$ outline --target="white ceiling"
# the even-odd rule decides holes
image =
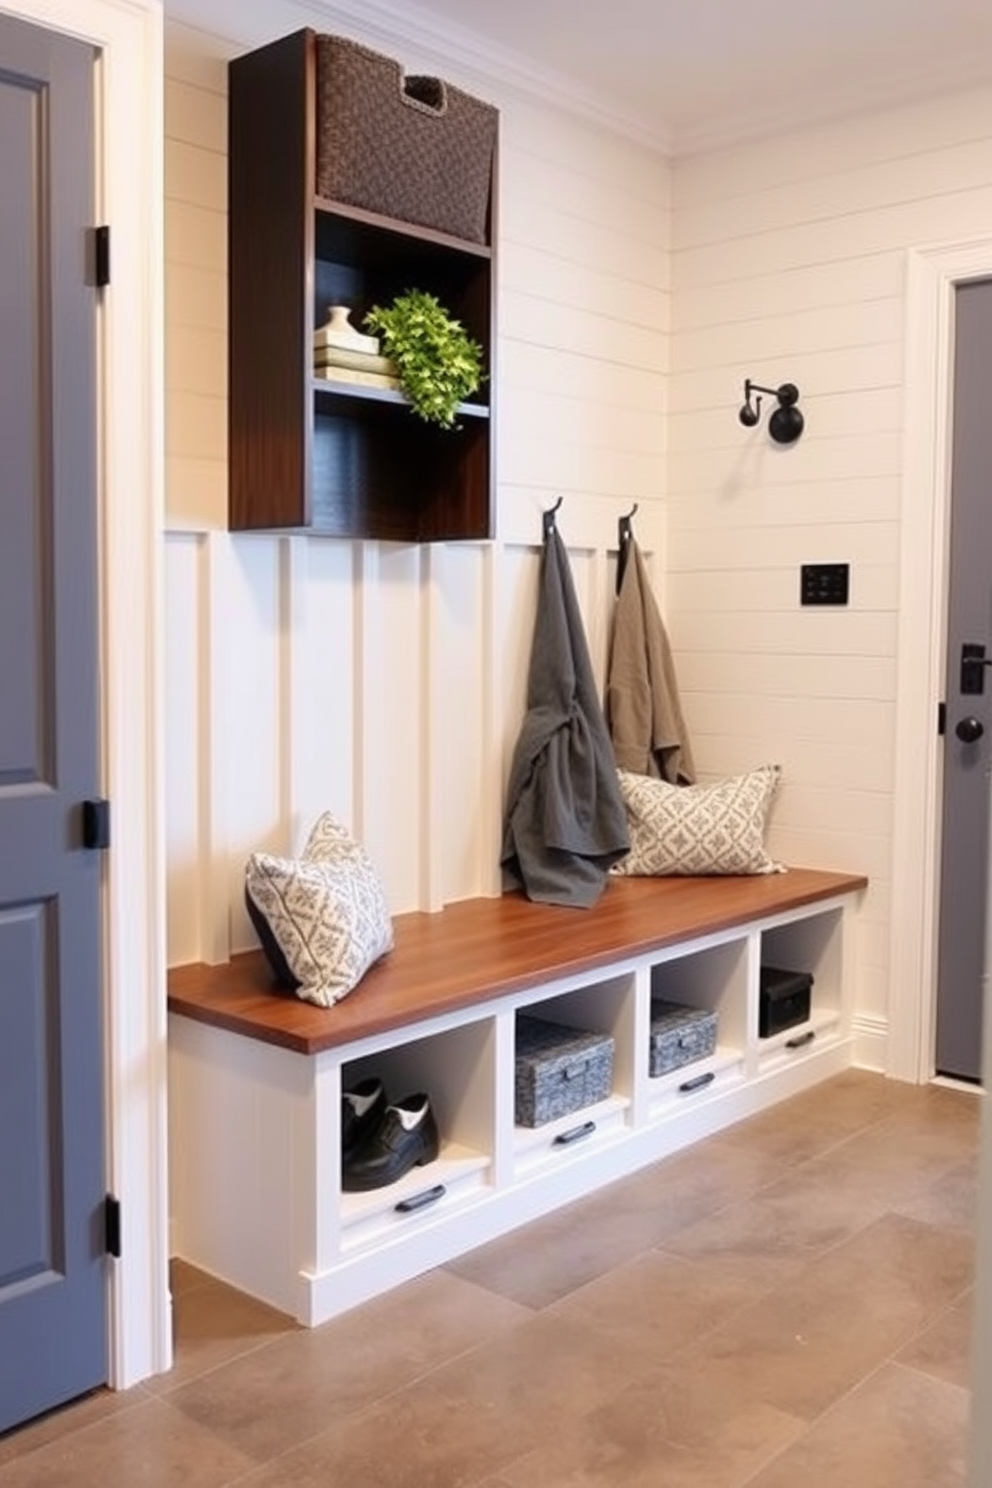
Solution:
[[[164,0],[165,16],[253,47],[301,26],[360,37],[386,54],[410,61],[455,59],[471,73],[500,78],[512,86],[576,107],[627,134],[678,154],[992,80],[992,0],[740,0]]]
[[[312,0],[299,8],[374,21],[380,33],[407,37],[426,31],[441,49],[481,60],[483,41],[499,71],[555,95],[570,95],[627,131],[678,153],[992,79],[992,0],[745,0],[462,0]]]

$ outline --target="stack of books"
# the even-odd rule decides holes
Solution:
[[[342,312],[341,307],[334,307],[326,325],[316,329],[313,334],[314,376],[330,380],[398,390],[402,387],[394,363],[380,354],[380,344],[378,338],[358,332],[348,324],[347,312]]]

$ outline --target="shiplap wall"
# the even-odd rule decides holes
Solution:
[[[885,1065],[899,604],[899,569],[906,249],[983,234],[992,215],[992,93],[976,90],[668,164],[645,149],[477,78],[448,75],[501,107],[496,542],[423,548],[225,534],[225,64],[246,42],[167,26],[167,536],[169,961],[222,957],[252,939],[239,896],[244,858],[255,846],[292,850],[319,809],[335,808],[367,842],[396,911],[496,889],[503,784],[523,705],[538,563],[541,509],[557,499],[596,670],[603,675],[611,611],[617,517],[632,507],[672,639],[697,761],[704,776],[735,772],[774,758],[785,768],[769,844],[786,861],[867,872],[872,885],[855,929],[856,1000],[863,1058]],[[798,445],[782,450],[736,422],[745,379],[798,382],[808,430]],[[849,561],[852,601],[843,611],[799,608],[801,562]],[[431,58],[405,57],[406,64],[430,71]]]
[[[394,912],[497,890],[503,787],[523,709],[541,540],[541,511],[563,497],[557,523],[569,550],[594,665],[603,676],[613,596],[617,520],[638,503],[635,531],[660,577],[669,297],[670,178],[667,163],[644,148],[534,102],[504,96],[481,80],[442,73],[501,108],[496,542],[419,547],[226,533],[226,61],[246,46],[186,26],[166,28],[167,534],[166,544],[168,952],[170,963],[224,957],[255,941],[241,903],[244,860],[254,848],[294,851],[319,810],[332,808],[359,834],[380,870]],[[296,28],[292,13],[283,27],[273,3],[271,35]],[[402,57],[406,66],[430,71],[431,58]]]
[[[717,771],[777,758],[784,766],[784,785],[775,813],[774,846],[789,861],[867,872],[872,882],[858,927],[856,1002],[863,1030],[876,1033],[881,1063],[891,1008],[888,969],[899,606],[914,603],[899,591],[906,261],[908,248],[987,234],[992,214],[992,93],[985,88],[679,162],[673,174],[672,373],[669,389],[668,529],[665,562],[668,619],[700,754]],[[808,428],[798,445],[780,449],[760,429],[746,430],[736,420],[745,376],[767,385],[798,383]],[[851,603],[844,609],[800,609],[798,602],[800,564],[838,561],[851,563]]]

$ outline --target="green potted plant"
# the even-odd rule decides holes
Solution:
[[[459,404],[477,390],[484,378],[482,347],[466,333],[460,322],[452,318],[433,295],[420,290],[410,290],[398,296],[388,307],[374,305],[365,317],[364,325],[381,335],[383,353],[395,364],[400,382],[414,412],[424,419],[450,429],[455,426],[455,413]]]

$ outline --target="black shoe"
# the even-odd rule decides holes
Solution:
[[[360,1081],[342,1094],[341,1111],[342,1146],[342,1161],[346,1163],[367,1138],[374,1134],[384,1116],[387,1106],[385,1089],[382,1081],[375,1077]]]
[[[345,1191],[367,1191],[390,1185],[405,1175],[413,1166],[426,1164],[437,1159],[440,1144],[437,1126],[428,1097],[424,1094],[414,1094],[387,1107],[379,1127],[343,1166],[342,1186]]]

